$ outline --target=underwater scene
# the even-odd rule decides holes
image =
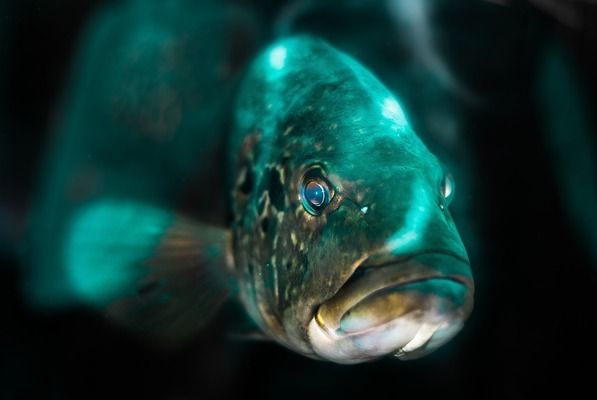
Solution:
[[[589,0],[95,0],[10,0],[0,3],[0,290],[3,321],[0,336],[0,399],[144,398],[149,399],[280,399],[404,397],[415,398],[528,399],[548,394],[576,398],[593,387],[587,376],[593,374],[597,278],[597,3]]]

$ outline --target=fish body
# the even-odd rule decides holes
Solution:
[[[385,354],[403,351],[404,355],[420,351],[427,343],[432,349],[453,335],[471,310],[473,286],[467,255],[447,208],[445,186],[450,178],[410,127],[398,100],[361,64],[321,40],[300,36],[279,41],[268,49],[252,64],[239,94],[231,154],[238,157],[232,197],[234,220],[232,230],[235,270],[241,286],[241,296],[250,314],[268,334],[287,346],[307,355],[348,363],[372,359]],[[306,186],[322,185],[326,191],[325,207],[317,211],[309,209]],[[418,335],[428,335],[419,345],[403,350]]]
[[[443,344],[459,330],[472,309],[474,288],[468,257],[448,210],[455,183],[411,128],[398,99],[359,62],[316,37],[298,36],[279,39],[255,56],[246,70],[242,61],[230,64],[224,44],[203,40],[210,26],[237,25],[239,12],[194,9],[206,22],[198,29],[190,11],[180,20],[170,8],[163,19],[158,6],[145,8],[133,1],[127,12],[145,22],[128,26],[125,18],[111,24],[121,28],[124,50],[115,51],[103,84],[96,83],[95,97],[88,97],[88,84],[81,84],[72,104],[66,106],[66,119],[54,158],[50,158],[50,176],[41,189],[36,214],[39,221],[32,226],[33,269],[46,292],[55,293],[47,278],[62,275],[60,288],[79,301],[104,311],[109,318],[149,338],[172,343],[191,337],[204,326],[226,300],[238,296],[250,317],[268,337],[305,356],[341,363],[359,363],[392,354],[404,359],[421,356]],[[202,204],[221,204],[195,214],[179,208],[171,200],[191,174],[193,164],[200,167],[199,176],[226,174],[214,185],[205,182],[196,189]],[[210,79],[214,71],[195,57],[192,45],[200,41],[206,53],[244,77],[238,89],[232,80]],[[93,57],[115,48],[104,31]],[[217,143],[226,143],[226,157],[209,159]],[[88,72],[82,83],[99,79]],[[141,154],[134,163],[131,147]],[[37,300],[49,297],[36,291]],[[251,26],[243,15],[243,26]],[[169,175],[162,167],[173,167]],[[74,179],[87,170],[86,177]]]

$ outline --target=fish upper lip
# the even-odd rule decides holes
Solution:
[[[452,251],[443,249],[428,249],[414,252],[402,256],[398,256],[387,261],[376,263],[368,263],[367,261],[376,255],[374,253],[369,257],[365,258],[359,265],[358,263],[357,269],[363,267],[380,267],[388,265],[393,265],[401,263],[407,261],[416,257],[428,255],[442,255],[446,256],[451,257],[464,263],[469,265],[469,261],[467,257],[458,254]]]
[[[417,257],[428,256],[440,256],[455,260],[468,267],[469,263],[468,259],[450,251],[442,250],[427,250],[378,262],[369,262],[369,257],[358,263],[351,274],[335,294],[319,306],[316,312],[316,319],[320,326],[336,331],[340,326],[340,321],[343,315],[354,306],[372,294],[385,289],[433,279],[446,279],[454,281],[467,287],[471,297],[474,291],[474,286],[472,278],[469,274],[453,273],[447,273],[416,262]],[[355,280],[354,275],[364,271],[364,273]],[[378,284],[367,284],[372,281]]]
[[[464,265],[469,266],[469,261],[467,257],[448,250],[440,249],[429,249],[411,253],[407,255],[399,256],[379,262],[370,262],[373,255],[366,258],[356,265],[353,271],[336,293],[330,299],[334,297],[348,285],[357,273],[363,272],[363,270],[376,269],[380,270],[406,264],[418,257],[427,256],[444,256],[460,262]],[[397,286],[435,278],[443,278],[450,279],[467,286],[470,290],[474,289],[472,282],[472,278],[464,275],[451,273],[447,274],[432,268],[428,268],[424,270],[412,271],[407,270],[403,275],[407,276],[409,272],[415,272],[413,278],[396,284],[391,284],[379,288],[379,290],[389,287]]]

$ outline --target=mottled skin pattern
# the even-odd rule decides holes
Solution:
[[[350,58],[321,41],[305,37],[282,40],[260,56],[248,72],[238,100],[235,131],[231,141],[234,189],[232,193],[234,218],[233,231],[233,247],[236,272],[240,282],[242,299],[251,315],[267,333],[283,344],[306,355],[314,356],[309,340],[307,326],[320,305],[335,295],[362,261],[368,257],[379,262],[436,250],[461,259],[466,266],[456,273],[470,277],[467,255],[439,190],[444,174],[442,167],[410,128],[399,107],[385,87],[363,67]],[[319,217],[309,214],[301,204],[300,187],[305,171],[316,165],[332,187],[332,200]],[[428,221],[411,244],[388,250],[389,240],[412,219],[413,193],[417,195],[418,207]]]

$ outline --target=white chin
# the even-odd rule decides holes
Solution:
[[[317,356],[327,360],[342,364],[353,364],[371,360],[390,354],[394,354],[402,359],[416,358],[436,349],[451,339],[464,326],[462,321],[447,320],[444,316],[428,313],[422,318],[420,314],[416,316],[410,313],[382,325],[355,332],[347,333],[340,330],[332,331],[323,327],[313,318],[309,325],[309,338],[313,349]]]

